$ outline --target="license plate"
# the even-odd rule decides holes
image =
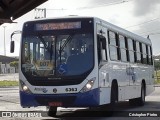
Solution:
[[[58,107],[62,106],[62,102],[49,102],[49,106],[53,106]]]

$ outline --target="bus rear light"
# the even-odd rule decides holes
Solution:
[[[94,84],[94,80],[95,82],[96,77],[93,78],[87,82],[87,83],[82,89],[80,92],[86,92],[92,89],[92,88]]]

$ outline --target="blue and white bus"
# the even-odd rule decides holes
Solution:
[[[20,51],[19,79],[20,95],[20,102],[22,107],[26,107],[49,106],[49,115],[55,114],[57,110],[57,107],[91,107],[109,104],[113,105],[115,102],[129,100],[130,104],[144,105],[145,101],[145,96],[154,91],[154,72],[152,54],[152,45],[150,40],[139,36],[116,26],[98,18],[92,17],[85,17],[69,16],[71,17],[38,20],[25,22],[23,27]]]

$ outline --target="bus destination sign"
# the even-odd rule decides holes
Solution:
[[[41,31],[46,30],[56,30],[71,29],[80,29],[81,27],[81,22],[62,22],[58,23],[39,23],[35,25],[35,27],[37,31],[40,31],[43,30]]]

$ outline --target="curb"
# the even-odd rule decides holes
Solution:
[[[0,86],[0,88],[19,88],[19,86]]]

